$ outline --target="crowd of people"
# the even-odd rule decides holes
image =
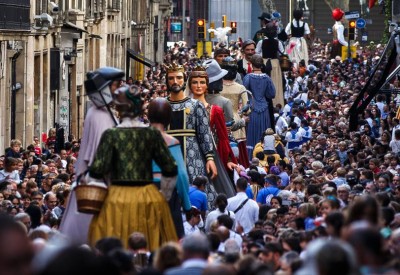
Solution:
[[[211,57],[197,57],[194,50],[178,43],[166,54],[164,64],[147,71],[145,80],[124,79],[120,70],[101,69],[89,74],[86,89],[94,105],[86,117],[83,140],[71,138],[61,146],[55,129],[50,129],[47,140],[40,142],[38,137],[23,150],[23,144],[15,138],[0,160],[0,270],[15,272],[6,274],[322,274],[400,274],[400,124],[398,113],[400,98],[397,94],[378,94],[363,113],[356,131],[349,131],[349,110],[381,58],[384,47],[373,43],[357,47],[357,58],[347,59],[331,55],[335,42],[325,44],[318,40],[309,42],[309,27],[302,20],[301,12],[295,11],[293,20],[286,28],[287,38],[283,37],[278,18],[265,13],[260,16],[264,29],[252,40],[236,41],[226,45],[217,45]],[[100,212],[93,216],[77,213],[73,184],[82,174],[94,179],[109,178],[109,193]],[[277,60],[286,52],[292,61],[290,69],[282,68]],[[399,75],[390,84],[390,89],[400,89]],[[114,96],[107,97],[105,86]],[[279,39],[287,40],[286,45],[280,45]],[[167,185],[177,177],[177,184]],[[341,18],[335,17],[336,24]]]

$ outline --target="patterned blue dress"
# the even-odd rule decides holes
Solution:
[[[182,151],[186,164],[190,184],[192,184],[194,179],[198,176],[207,176],[205,164],[207,159],[210,158],[214,159],[215,156],[214,151],[213,140],[210,127],[209,118],[206,108],[204,106],[200,101],[188,97],[180,101],[172,101],[168,98],[172,108],[172,116],[170,125],[166,132],[177,139],[178,139],[181,145]],[[206,185],[206,190],[209,209],[211,209],[217,194],[213,185],[210,184],[211,180]]]
[[[167,131],[167,133],[179,140],[182,147],[182,152],[185,160],[189,178],[189,182],[192,183],[195,178],[200,175],[207,176],[205,166],[206,158],[214,158],[213,142],[211,134],[209,120],[207,112],[203,104],[197,100],[189,98],[186,98],[180,101],[172,101],[168,98],[172,108],[172,116],[171,123]]]
[[[261,140],[262,135],[266,129],[271,127],[271,120],[269,112],[268,100],[275,98],[276,91],[271,79],[268,75],[263,73],[261,74],[250,73],[245,76],[243,80],[243,85],[252,93],[251,106],[250,120],[248,124],[247,131],[247,144],[249,156],[251,156],[255,145]]]

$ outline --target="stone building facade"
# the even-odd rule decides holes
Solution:
[[[42,133],[47,133],[49,129],[56,126],[64,128],[66,136],[72,135],[80,139],[88,100],[85,96],[84,82],[87,72],[103,66],[113,66],[129,72],[129,75],[137,79],[144,77],[145,68],[162,62],[164,46],[164,19],[170,15],[172,0],[166,0],[2,0],[0,5],[0,156],[9,145],[10,140],[15,138],[20,139],[25,147],[32,143],[34,136],[42,137]]]

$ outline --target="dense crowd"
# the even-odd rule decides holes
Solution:
[[[5,214],[0,222],[0,270],[14,269],[17,274],[93,274],[218,274],[398,274],[400,270],[399,254],[400,250],[400,126],[397,110],[400,105],[400,98],[395,94],[378,94],[364,112],[356,131],[349,131],[349,110],[382,55],[383,46],[372,43],[357,47],[357,58],[343,61],[341,57],[329,58],[330,47],[317,40],[310,46],[308,65],[303,62],[294,63],[291,70],[283,73],[284,104],[274,104],[274,129],[261,129],[266,132],[249,152],[249,163],[238,163],[231,167],[237,194],[231,198],[219,193],[210,208],[207,204],[207,198],[204,192],[208,178],[197,177],[188,191],[192,208],[185,213],[185,236],[180,243],[170,242],[155,251],[148,250],[146,237],[139,232],[132,232],[126,248],[119,239],[111,237],[98,241],[94,247],[68,247],[67,239],[57,232],[67,203],[72,181],[76,180],[74,165],[79,155],[79,141],[72,137],[56,152],[57,137],[55,129],[50,130],[46,141],[40,143],[37,137],[25,150],[19,140],[13,140],[0,161],[0,211]],[[156,69],[147,71],[145,80],[127,79],[126,83],[140,86],[148,102],[155,98],[168,96],[165,67],[159,65]],[[197,57],[194,49],[178,43],[166,54],[165,63],[177,63],[183,65],[187,73],[208,56]],[[228,44],[230,56],[237,60],[243,58],[243,41]],[[400,89],[398,75],[390,84],[390,88]],[[148,123],[146,114],[140,119]],[[233,148],[235,140],[231,137]]]

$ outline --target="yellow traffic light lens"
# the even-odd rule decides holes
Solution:
[[[204,21],[202,20],[198,20],[198,23],[197,21],[198,26],[203,26],[204,25]]]
[[[350,20],[349,25],[351,28],[355,28],[356,26],[356,22],[355,21],[351,21]]]

